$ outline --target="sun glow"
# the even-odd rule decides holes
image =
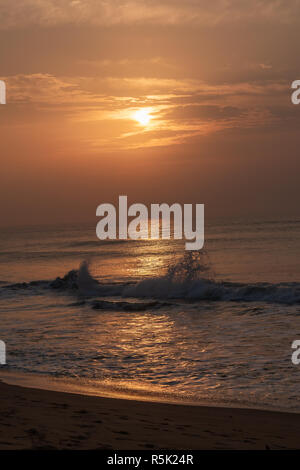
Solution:
[[[146,108],[141,108],[143,109],[140,109],[133,114],[133,119],[140,123],[141,125],[146,126],[148,125],[152,117],[150,114],[150,110]]]

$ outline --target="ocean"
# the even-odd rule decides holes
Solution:
[[[0,339],[6,342],[7,364],[0,367],[0,376],[32,385],[94,394],[175,402],[183,402],[300,411],[300,366],[291,364],[292,342],[300,337],[300,218],[262,220],[229,218],[206,222],[204,249],[199,252],[186,252],[182,240],[99,241],[93,224],[6,228],[1,229],[0,278]]]

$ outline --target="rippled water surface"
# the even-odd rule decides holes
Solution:
[[[181,242],[161,241],[99,242],[92,226],[40,227],[3,230],[1,234],[0,275],[1,306],[0,311],[1,330],[0,337],[7,343],[7,372],[24,372],[88,382],[96,387],[131,391],[204,401],[267,407],[272,406],[300,411],[300,401],[297,394],[300,384],[300,367],[291,364],[292,342],[300,337],[300,269],[299,265],[300,243],[300,219],[289,220],[255,221],[238,220],[213,222],[206,227],[205,254],[187,255]]]

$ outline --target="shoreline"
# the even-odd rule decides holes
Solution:
[[[23,387],[0,382],[1,399],[0,404],[0,450],[31,449],[66,449],[151,450],[159,449],[198,450],[209,449],[296,449],[300,447],[299,437],[300,431],[300,415],[295,413],[236,408],[228,408],[152,402],[114,398],[90,396],[49,390]]]
[[[199,407],[225,408],[234,409],[244,409],[274,412],[298,414],[300,417],[300,411],[282,406],[275,406],[264,404],[239,402],[237,401],[218,401],[214,399],[201,399],[194,395],[183,395],[165,392],[159,389],[147,389],[143,387],[136,388],[126,387],[124,385],[101,382],[89,379],[55,377],[50,375],[44,375],[28,372],[16,372],[0,370],[0,381],[9,385],[26,388],[57,392],[102,398],[120,399],[124,400],[177,405],[183,405]]]

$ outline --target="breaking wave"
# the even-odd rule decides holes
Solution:
[[[268,283],[254,283],[250,284],[219,281],[214,280],[210,268],[202,254],[191,252],[186,252],[182,259],[168,267],[167,272],[163,275],[133,283],[102,283],[95,279],[90,272],[88,261],[82,261],[79,270],[71,270],[63,278],[59,277],[51,281],[34,281],[27,283],[20,283],[0,286],[0,290],[7,289],[17,290],[22,289],[43,288],[76,293],[84,297],[116,297],[142,299],[156,299],[150,302],[137,303],[118,301],[93,301],[91,306],[95,309],[136,310],[142,310],[146,307],[157,308],[166,304],[156,301],[165,301],[178,299],[195,302],[201,301],[266,302],[284,304],[300,304],[300,282],[274,284]]]

